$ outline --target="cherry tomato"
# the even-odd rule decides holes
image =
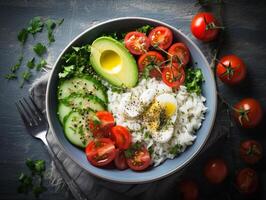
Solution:
[[[160,48],[165,50],[165,49],[169,48],[169,47],[172,43],[173,39],[173,35],[172,31],[168,28],[163,26],[159,26],[155,28],[149,33],[149,38],[152,46],[156,47],[157,45]]]
[[[247,140],[242,142],[241,141],[240,148],[240,155],[243,160],[247,163],[250,164],[254,164],[258,162],[262,157],[262,146],[258,141],[254,140]]]
[[[198,189],[198,185],[194,181],[190,180],[184,180],[179,183],[179,190],[181,194],[181,199],[184,200],[194,200],[198,199],[199,193]]]
[[[257,189],[258,185],[258,177],[256,171],[250,168],[245,168],[241,170],[240,170],[237,175],[236,178],[236,185],[240,193],[246,194],[250,194],[254,193]]]
[[[118,150],[114,161],[115,163],[115,165],[118,169],[123,170],[128,168],[128,163],[127,165],[126,159],[124,153],[124,151]]]
[[[185,73],[183,67],[179,66],[175,63],[172,63],[172,67],[170,64],[166,66],[163,70],[162,75],[162,79],[164,83],[170,87],[177,89],[184,83],[185,79]]]
[[[143,54],[147,52],[150,46],[150,41],[147,36],[143,33],[135,31],[133,32],[131,32],[127,33],[124,40],[126,48],[133,54],[135,55],[139,55]]]
[[[114,140],[116,145],[119,149],[124,150],[128,149],[130,147],[132,140],[132,138],[131,134],[127,128],[119,125],[112,127],[111,131],[113,140]]]
[[[261,106],[259,102],[256,100],[252,98],[247,98],[243,99],[234,105],[233,109],[234,111],[233,116],[234,114],[234,117],[239,124],[241,126],[245,128],[253,128],[257,126],[262,120],[263,116],[263,111]]]
[[[113,116],[112,113],[111,113],[107,111],[99,111],[95,113],[95,118],[90,119],[89,122],[89,127],[91,132],[93,133],[94,137],[109,137],[111,128],[115,125],[115,121]]]
[[[247,71],[246,69],[246,65],[244,63],[240,58],[235,55],[227,55],[229,56],[224,56],[219,62],[217,65],[216,69],[216,73],[217,75],[220,79],[222,81],[225,83],[233,85],[236,84],[240,83],[243,79],[245,79]]]
[[[204,170],[204,174],[208,181],[214,184],[218,184],[220,183],[227,177],[228,173],[228,169],[226,163],[221,159],[211,159],[213,160],[209,160],[205,166]]]
[[[169,59],[171,54],[173,56],[173,62],[178,63],[178,64],[183,66],[187,65],[190,59],[190,54],[189,50],[185,44],[181,43],[176,43],[174,44],[169,48],[168,53],[170,54],[169,57],[168,55]]]
[[[206,12],[202,12],[197,14],[196,14],[192,20],[191,25],[191,31],[192,33],[196,38],[205,42],[211,41],[215,39],[216,39],[217,36],[221,27],[219,27],[219,23],[218,22],[215,18],[212,13]]]
[[[138,60],[138,67],[140,72],[143,72],[146,67],[148,66],[152,66],[152,68],[150,71],[150,76],[153,77],[157,78],[161,77],[161,73],[158,69],[158,67],[161,71],[163,68],[163,63],[165,60],[163,56],[159,53],[155,51],[150,51],[140,56]]]
[[[151,159],[150,155],[148,151],[145,147],[142,147],[138,149],[131,149],[129,150],[134,152],[132,152],[132,156],[126,159],[127,161],[128,166],[133,170],[137,171],[141,171],[144,170],[149,167],[151,163]]]
[[[111,139],[107,138],[98,138],[88,144],[85,150],[85,151],[87,158],[92,165],[97,166],[104,166],[108,164],[113,161],[116,155],[116,150],[114,144],[114,143]]]

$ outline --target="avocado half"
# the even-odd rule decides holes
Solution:
[[[138,79],[138,68],[135,59],[121,43],[114,39],[110,37],[100,37],[93,42],[91,46],[91,50],[90,61],[95,71],[101,76],[107,80],[107,81],[116,86],[121,86],[130,88],[136,86]]]

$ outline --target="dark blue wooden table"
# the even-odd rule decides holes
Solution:
[[[52,65],[62,49],[78,34],[93,24],[112,18],[127,16],[144,16],[158,19],[178,27],[178,18],[184,13],[175,13],[176,9],[181,6],[193,8],[193,0],[139,0],[131,1],[127,0],[107,1],[102,0],[96,1],[69,0],[65,1],[48,0],[44,1],[38,0],[26,1],[16,0],[0,0],[0,7],[0,81],[0,182],[0,199],[34,199],[30,196],[18,195],[16,191],[18,184],[18,176],[21,171],[27,171],[24,163],[27,158],[44,159],[49,163],[49,156],[43,148],[41,143],[34,140],[27,134],[15,108],[14,103],[18,98],[27,94],[29,83],[23,88],[19,89],[19,81],[8,81],[2,77],[8,72],[9,67],[15,63],[21,51],[21,47],[16,38],[18,31],[25,26],[32,17],[37,16],[56,18],[65,18],[65,23],[55,31],[56,42],[50,46],[47,61]],[[224,23],[226,27],[220,55],[232,53],[236,54],[243,58],[248,67],[248,78],[241,86],[229,87],[219,83],[220,93],[228,102],[232,104],[245,97],[254,97],[261,102],[265,112],[266,104],[266,27],[265,21],[266,1],[260,0],[249,1],[245,0],[227,0],[223,7]],[[186,176],[196,179],[200,184],[202,199],[229,199],[247,199],[237,193],[232,184],[236,170],[246,166],[238,156],[238,149],[240,141],[248,138],[257,139],[262,143],[266,152],[266,128],[264,119],[263,124],[257,129],[246,131],[234,127],[229,137],[221,141],[198,159]],[[225,159],[228,163],[230,170],[229,178],[221,185],[215,186],[208,184],[202,174],[203,165],[209,158],[218,156]],[[249,199],[266,199],[266,163],[265,158],[258,165],[252,166],[259,172],[260,186],[258,193]],[[32,45],[37,41],[46,41],[46,33],[36,36],[35,40],[29,36],[25,50],[25,61],[29,59],[33,57]],[[55,192],[53,188],[49,188],[47,192],[40,199],[67,199],[62,191]],[[34,73],[32,80],[40,75],[40,73]],[[20,69],[22,71],[26,69],[25,62]],[[173,195],[177,194],[173,191]]]

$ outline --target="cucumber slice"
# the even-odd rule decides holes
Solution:
[[[66,105],[77,110],[81,110],[80,111],[89,109],[95,111],[101,111],[106,110],[106,106],[104,102],[97,97],[95,96],[87,95],[87,96],[76,94],[72,94],[67,98],[62,101],[65,102]]]
[[[59,86],[58,89],[58,100],[63,99],[70,96],[72,94],[92,95],[96,96],[104,102],[107,103],[107,96],[105,87],[99,82],[95,79],[91,77],[87,76],[83,76],[85,77],[75,77],[68,80],[63,81]]]
[[[69,114],[72,110],[73,109],[65,104],[66,103],[60,102],[58,106],[58,113],[59,119],[62,124],[64,124],[64,120],[67,115],[69,115]]]
[[[86,115],[86,116],[81,114],[78,112],[71,112],[67,117],[64,124],[64,131],[67,138],[71,143],[79,147],[84,148],[86,147],[89,142],[93,139],[93,136],[91,132],[89,131],[87,119],[88,119],[90,114]]]

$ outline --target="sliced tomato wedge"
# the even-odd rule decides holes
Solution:
[[[169,59],[171,54],[173,57],[173,62],[178,63],[178,64],[183,66],[187,65],[190,59],[190,54],[189,50],[185,44],[183,43],[176,43],[174,44],[169,48],[168,53],[170,54],[169,57]]]
[[[127,161],[128,166],[133,170],[137,171],[141,171],[144,170],[150,166],[151,162],[151,158],[149,153],[147,149],[143,146],[141,148],[137,149],[131,149],[129,150],[134,152],[131,152],[131,156],[126,159]]]
[[[89,127],[91,132],[93,133],[94,137],[109,137],[110,135],[111,128],[115,125],[115,121],[113,116],[112,113],[111,113],[107,111],[99,111],[95,113],[95,118],[90,119],[89,122]]]
[[[127,128],[119,125],[112,127],[111,131],[113,140],[115,141],[115,144],[119,149],[124,150],[128,149],[130,146],[132,141],[132,137],[131,134]]]
[[[104,166],[108,164],[113,161],[116,155],[116,151],[114,143],[111,139],[105,138],[98,138],[88,144],[85,150],[86,155],[88,160],[92,165],[97,166]]]
[[[147,66],[151,66],[152,68],[149,73],[151,77],[158,78],[162,77],[161,76],[161,72],[163,68],[165,59],[164,58],[161,54],[155,51],[150,51],[140,56],[138,60],[138,67],[140,72],[143,72],[144,70]]]
[[[149,37],[151,45],[155,47],[158,46],[160,48],[165,50],[165,49],[169,48],[172,43],[173,39],[173,35],[172,31],[168,28],[163,26],[159,26],[155,28],[150,32],[148,37]]]
[[[135,31],[133,32],[131,32],[127,33],[124,40],[126,48],[133,54],[135,55],[139,55],[143,54],[147,52],[150,46],[150,41],[147,36],[143,33]]]
[[[120,170],[124,170],[128,168],[128,165],[126,161],[125,155],[123,150],[118,150],[114,161],[116,167]]]
[[[170,64],[165,67],[162,73],[162,79],[164,83],[170,87],[177,89],[184,83],[185,79],[185,73],[183,67],[179,66],[175,63],[174,64],[173,62],[171,66]]]

